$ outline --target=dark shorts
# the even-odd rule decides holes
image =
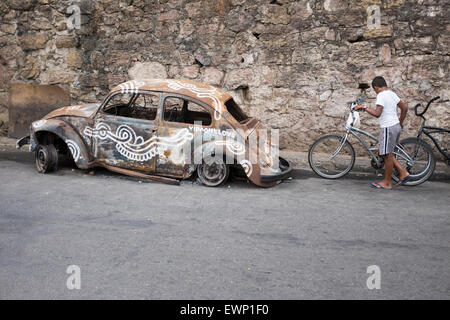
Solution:
[[[402,129],[400,124],[398,122],[397,124],[390,127],[382,128],[381,129],[379,137],[379,155],[385,155],[391,153],[393,153]]]

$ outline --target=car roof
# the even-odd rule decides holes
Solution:
[[[120,91],[123,93],[128,92],[136,92],[139,90],[145,90],[165,92],[183,95],[199,100],[209,105],[219,112],[222,112],[221,108],[224,102],[231,98],[231,95],[226,92],[225,91],[210,85],[193,81],[181,79],[145,79],[141,80],[133,80],[122,83],[112,89],[111,92]]]

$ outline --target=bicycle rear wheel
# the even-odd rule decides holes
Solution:
[[[405,183],[405,185],[412,186],[418,185],[428,180],[434,172],[436,162],[431,147],[425,142],[416,138],[406,138],[399,143],[396,147],[394,154],[402,167],[408,171],[411,177],[411,180]],[[395,182],[399,181],[399,176],[397,170],[394,168],[393,179]]]
[[[351,144],[346,140],[344,144],[342,144],[344,137],[337,135],[326,135],[315,141],[309,150],[308,159],[311,169],[318,175],[324,178],[331,179],[337,179],[342,177],[348,173],[352,169],[355,162],[355,152]]]

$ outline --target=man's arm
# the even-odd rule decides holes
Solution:
[[[400,100],[400,102],[396,105],[400,108],[401,112],[399,120],[400,122],[400,124],[403,128],[403,124],[405,117],[406,119],[407,110],[408,112],[408,107],[406,103],[402,100]]]
[[[360,105],[359,105],[354,108],[355,112],[356,111],[361,109],[364,110],[371,115],[377,118],[379,118],[381,115],[383,108],[384,107],[380,105],[376,105],[376,109],[372,109],[366,106]]]

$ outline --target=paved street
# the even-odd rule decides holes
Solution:
[[[392,191],[372,190],[367,179],[330,181],[309,176],[287,181],[271,189],[262,189],[237,180],[219,188],[207,188],[189,181],[177,187],[154,182],[144,182],[99,170],[93,174],[68,167],[50,175],[41,175],[35,170],[31,154],[3,152],[0,156],[0,299],[22,298],[43,299],[115,299],[132,298],[143,299],[327,299],[450,298],[450,183],[433,181],[414,188],[401,187]],[[68,290],[66,267],[77,264],[81,270],[81,290]],[[369,290],[366,285],[369,265],[378,265],[381,271],[381,289]]]

